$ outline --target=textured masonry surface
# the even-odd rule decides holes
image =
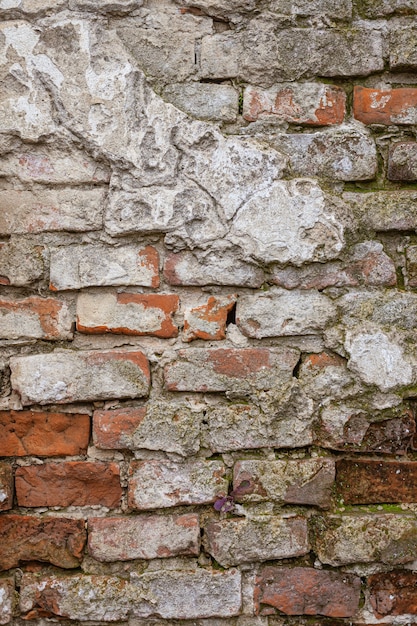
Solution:
[[[417,624],[417,1],[407,0],[0,0],[0,624],[11,626],[61,624],[67,626],[356,626]]]

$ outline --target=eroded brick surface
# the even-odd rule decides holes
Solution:
[[[262,612],[262,607],[272,607],[287,615],[319,615],[344,618],[352,616],[358,608],[360,595],[360,578],[351,574],[346,574],[298,567],[292,568],[265,567],[257,577],[255,589],[255,604],[258,612]]]
[[[35,507],[54,506],[63,507],[73,505],[79,506],[98,505],[114,508],[119,505],[122,492],[120,482],[119,466],[115,463],[66,461],[61,463],[46,463],[42,465],[32,465],[18,468],[16,472],[16,496],[20,506]]]
[[[90,429],[90,417],[85,414],[78,414],[47,412],[23,411],[0,411],[0,456],[24,456],[28,455],[51,456],[77,455],[85,452],[89,443]]]
[[[8,463],[3,463],[3,461],[0,465],[0,511],[11,509],[13,505],[13,498],[14,486],[12,466]]]
[[[88,545],[89,553],[96,559],[100,561],[123,561],[133,559],[144,559],[165,558],[177,556],[195,556],[199,554],[200,540],[200,528],[198,515],[192,513],[175,516],[144,516],[109,518],[91,518],[88,522],[89,536]]]
[[[26,561],[40,561],[50,563],[59,567],[68,568],[75,568],[79,566],[86,540],[85,520],[80,520],[61,518],[43,517],[39,518],[30,516],[7,514],[0,517],[0,538],[2,545],[2,550],[0,558],[0,569],[5,570],[15,567]]]

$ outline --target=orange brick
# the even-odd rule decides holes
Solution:
[[[186,311],[184,321],[184,327],[183,340],[189,342],[195,339],[212,340],[220,340],[225,339],[227,316],[233,307],[236,301],[236,296],[232,295],[227,297],[220,297],[210,296],[206,304]]]
[[[84,414],[54,413],[27,411],[0,411],[0,456],[17,456],[34,455],[43,456],[76,455],[84,453],[88,446],[90,430],[90,419],[88,415]]]
[[[107,293],[108,294],[80,293],[77,302],[77,331],[84,333],[96,334],[107,333],[134,335],[151,335],[163,338],[175,337],[178,333],[178,328],[174,323],[172,317],[178,308],[180,298],[176,295],[165,294]]]
[[[67,339],[72,338],[72,315],[66,303],[52,298],[43,298],[35,296],[20,300],[0,299],[0,338],[15,339],[23,337],[53,340],[58,339]]]
[[[366,124],[380,124],[384,125],[397,124],[417,124],[417,88],[401,88],[389,90],[381,90],[357,86],[354,89],[354,117],[362,122]]]

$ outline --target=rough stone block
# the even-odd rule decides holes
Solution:
[[[406,266],[407,270],[408,286],[413,288],[417,286],[417,246],[408,246],[406,249]]]
[[[31,296],[22,300],[0,299],[0,339],[36,339],[59,340],[72,339],[73,335],[72,329],[73,319],[72,311],[66,303],[56,299]]]
[[[15,602],[14,579],[12,578],[0,579],[0,625],[8,624],[12,620]]]
[[[415,446],[414,439],[416,431],[416,424],[411,410],[401,406],[386,414],[376,411],[369,412],[353,407],[344,410],[340,407],[326,410],[322,413],[316,440],[317,444],[323,447],[332,449],[404,455],[407,451]]]
[[[239,461],[234,466],[233,489],[238,500],[244,502],[256,502],[270,500],[283,504],[306,504],[326,508],[330,506],[332,491],[334,485],[335,471],[334,461],[330,459],[322,459],[289,460],[261,461],[255,460]]]
[[[28,455],[43,456],[75,455],[84,454],[88,447],[90,432],[90,419],[88,415],[84,414],[56,413],[28,411],[0,411],[0,456],[24,456]]]
[[[8,510],[13,507],[13,497],[14,489],[13,472],[12,467],[9,463],[1,462],[0,465],[0,511]]]
[[[291,263],[297,265],[317,261],[323,262],[337,257],[345,245],[343,217],[339,214],[343,212],[340,201],[325,195],[317,182],[310,179],[297,179],[289,181],[277,181],[266,189],[255,191],[250,199],[241,206],[234,218],[227,238],[241,249],[241,255],[245,258],[252,258],[263,263],[278,262],[284,264]]]
[[[206,546],[207,550],[220,565],[225,568],[243,563],[258,562],[268,560],[292,558],[308,554],[309,548],[306,518],[294,517],[269,516],[265,515],[255,519],[229,519],[209,522],[205,527]]]
[[[46,517],[38,518],[32,516],[6,514],[0,517],[0,539],[2,546],[0,558],[0,569],[5,570],[15,567],[24,562],[32,560],[46,562],[62,568],[75,568],[79,566],[87,536],[84,520]]]
[[[356,325],[363,326],[366,321],[374,323],[380,328],[385,327],[387,331],[394,328],[409,330],[417,328],[417,294],[394,290],[390,290],[374,293],[363,290],[353,290],[336,300],[340,316],[340,320],[346,327],[351,328]]]
[[[170,102],[180,109],[193,117],[205,120],[232,122],[236,120],[238,112],[238,91],[233,87],[229,85],[222,85],[206,83],[182,83],[167,86],[162,95]]]
[[[84,292],[77,297],[77,331],[84,333],[90,333],[94,334],[109,333],[133,335],[152,335],[164,338],[175,337],[178,333],[178,328],[174,323],[172,317],[179,307],[179,299],[178,295],[157,294],[116,293],[112,292],[99,294]]]
[[[198,515],[192,513],[176,516],[143,516],[111,518],[89,518],[88,523],[88,550],[92,557],[100,561],[108,562],[138,559],[153,559],[180,556],[198,556],[200,545],[200,528]]]
[[[43,258],[44,248],[42,245],[37,245],[29,242],[25,239],[20,239],[12,238],[7,242],[0,242],[0,285],[26,286],[43,277],[44,269],[44,262]]]
[[[345,201],[352,204],[352,208],[357,212],[358,219],[361,224],[367,228],[372,229],[378,232],[413,230],[417,228],[416,208],[417,196],[417,192],[411,191],[396,191],[364,193],[355,193],[347,192],[342,195]]]
[[[51,463],[40,465],[32,465],[18,468],[15,476],[16,493],[19,506],[32,507],[73,506],[87,506],[98,505],[111,508],[115,508],[119,505],[122,492],[120,484],[119,468],[116,463],[87,462],[79,461],[67,461],[60,463]]]
[[[417,68],[417,53],[414,33],[409,24],[407,27],[393,28],[390,34],[390,54],[389,58],[390,68],[393,70],[415,71]]]
[[[403,564],[414,560],[417,546],[417,523],[414,517],[409,515],[393,514],[359,514],[330,515],[326,517],[318,517],[313,519],[313,533],[312,537],[313,547],[321,562],[333,566],[339,566],[354,563],[365,563],[380,562],[387,565]]]
[[[267,292],[254,295],[241,296],[238,301],[236,314],[237,324],[245,335],[259,339],[267,337],[315,334],[322,331],[327,325],[335,319],[336,309],[329,298],[315,291],[288,291],[274,287]]]
[[[208,16],[182,12],[171,2],[163,2],[159,1],[148,10],[138,14],[143,19],[125,18],[116,22],[118,35],[149,79],[163,85],[185,81],[196,74],[198,69],[195,57],[196,40],[198,41],[205,35],[212,32],[212,21]]]
[[[400,570],[374,574],[368,577],[369,601],[377,619],[382,619],[386,616],[407,615],[415,615],[416,611],[416,600],[415,591],[417,583],[417,577],[416,572]]]
[[[15,234],[38,233],[46,231],[84,231],[99,230],[102,226],[102,217],[105,199],[105,192],[101,189],[78,189],[24,191],[9,189],[0,192],[0,204],[1,208],[0,221],[0,234],[4,235]]]
[[[413,462],[402,462],[382,460],[355,460],[343,459],[336,462],[336,486],[346,504],[400,503],[405,502],[417,502],[417,464]]]
[[[394,181],[417,181],[417,143],[413,142],[401,142],[393,144],[390,148],[388,162],[388,179]]]
[[[165,367],[165,386],[170,391],[220,392],[248,393],[252,390],[270,389],[291,379],[293,370],[298,360],[298,351],[290,348],[250,348],[238,349],[230,348],[208,349],[192,348],[178,351],[178,359]]]
[[[354,245],[345,261],[335,261],[324,264],[316,263],[299,268],[289,266],[284,268],[274,267],[271,272],[271,281],[278,286],[287,289],[313,289],[322,290],[328,287],[355,287],[360,285],[379,286],[395,286],[397,281],[395,264],[392,260],[384,251],[381,243],[374,241],[368,241]]]
[[[114,577],[81,575],[62,577],[35,578],[29,575],[24,576],[21,591],[21,611],[32,616],[48,614],[83,621],[118,621],[125,620],[129,617],[158,617],[164,619],[194,619],[216,617],[231,617],[240,613],[241,603],[241,576],[239,571],[234,569],[223,572],[198,569],[187,571],[156,571],[133,577],[131,581]]]
[[[128,495],[129,507],[140,510],[169,507],[187,504],[206,504],[214,502],[217,497],[221,497],[227,494],[228,481],[225,477],[226,469],[221,461],[202,461],[198,460],[179,463],[168,461],[150,460],[152,461],[135,461],[131,462]]]
[[[169,284],[174,285],[194,286],[217,285],[252,287],[260,287],[264,280],[264,274],[262,269],[241,261],[232,255],[225,255],[209,254],[200,260],[190,252],[186,251],[176,254],[172,254],[167,257],[164,268],[164,276]]]
[[[42,146],[35,146],[28,148],[21,148],[14,152],[7,155],[0,160],[0,173],[4,176],[15,176],[23,182],[48,184],[49,185],[60,184],[64,185],[109,183],[110,171],[104,164],[96,162],[81,150]],[[85,192],[81,189],[81,198]],[[86,201],[89,195],[85,197]]]
[[[201,76],[206,79],[225,79],[234,78],[239,75],[240,67],[240,61],[242,57],[242,50],[241,43],[235,33],[227,32],[203,37],[201,44]]]
[[[73,352],[68,351],[15,357],[10,360],[12,387],[20,394],[23,405],[73,402],[117,398],[134,398],[148,395],[150,382],[149,364],[144,354],[139,351],[105,351]]]
[[[291,28],[277,29],[275,20],[266,15],[261,15],[250,22],[244,34],[239,38],[235,33],[229,37],[230,45],[241,67],[236,68],[236,61],[228,64],[228,77],[237,75],[245,81],[265,87],[270,87],[277,82],[298,80],[315,76],[326,77],[365,76],[383,69],[383,36],[378,29],[359,26],[352,28]],[[215,64],[218,56],[221,68],[227,57],[220,44],[228,41],[226,37],[215,47],[207,47],[207,56],[211,55],[211,76],[215,76]],[[243,51],[239,51],[239,44],[243,46]],[[238,68],[239,74],[233,73]]]
[[[254,596],[256,612],[263,614],[263,609],[272,607],[281,613],[288,615],[321,615],[336,618],[344,618],[354,616],[359,606],[361,583],[360,578],[355,575],[309,568],[296,567],[292,568],[268,566],[262,569],[256,579]],[[269,610],[264,614],[270,614]]]
[[[361,5],[364,15],[369,18],[375,18],[393,15],[409,15],[417,12],[417,4],[416,0],[365,0]]]
[[[322,84],[313,83],[293,84],[289,83],[280,85],[267,90],[263,90],[253,86],[246,87],[244,91],[243,104],[243,115],[244,119],[251,122],[260,119],[273,123],[293,123],[311,126],[323,126],[342,123],[345,115],[345,108],[346,94],[340,87],[330,86]]]
[[[225,339],[226,335],[226,326],[228,314],[234,307],[236,300],[236,296],[210,296],[206,304],[186,310],[184,314],[183,341],[189,342],[198,339],[213,341]]]
[[[274,140],[274,146],[288,156],[292,174],[298,176],[315,176],[323,178],[344,181],[367,180],[374,178],[377,170],[377,155],[374,141],[369,135],[362,131],[354,128],[344,127],[337,130],[325,131],[309,134],[280,134]]]
[[[103,449],[122,449],[133,450],[144,449],[171,452],[185,456],[195,454],[199,451],[200,431],[203,414],[201,409],[186,406],[162,401],[153,401],[142,407],[99,411],[95,411],[93,417],[93,436],[96,447]]]
[[[105,229],[110,235],[115,236],[138,233],[142,234],[159,232],[166,233],[165,243],[170,246],[181,249],[185,247],[205,247],[215,240],[222,238],[225,234],[226,230],[219,217],[213,200],[207,192],[200,186],[192,181],[177,176],[176,186],[166,187],[155,185],[125,190],[114,190],[110,193],[108,208],[105,215]]]
[[[78,289],[94,286],[106,286],[131,285],[157,288],[159,285],[159,258],[156,249],[150,246],[144,248],[136,245],[130,245],[115,247],[103,244],[91,244],[89,245],[72,245],[51,250],[50,289],[55,291],[70,289]]]
[[[1,0],[0,5],[0,15],[11,15],[14,17],[19,14],[30,16],[42,15],[42,14],[50,12],[52,10],[62,10],[66,4],[65,0]]]
[[[206,446],[214,452],[224,452],[236,450],[263,448],[281,448],[302,447],[312,443],[312,421],[313,409],[312,402],[300,389],[298,384],[294,381],[284,389],[280,388],[275,402],[264,410],[249,404],[239,404],[221,405],[208,408],[206,418],[208,424],[205,439]]]
[[[354,117],[365,124],[381,124],[385,125],[396,124],[417,124],[417,88],[401,88],[384,90],[354,86],[354,98],[353,105]]]

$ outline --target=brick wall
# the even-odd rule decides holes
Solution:
[[[417,391],[417,1],[407,0],[0,0],[0,490],[0,624],[44,626],[51,623],[132,626],[326,626],[417,623],[417,440],[415,414]]]

